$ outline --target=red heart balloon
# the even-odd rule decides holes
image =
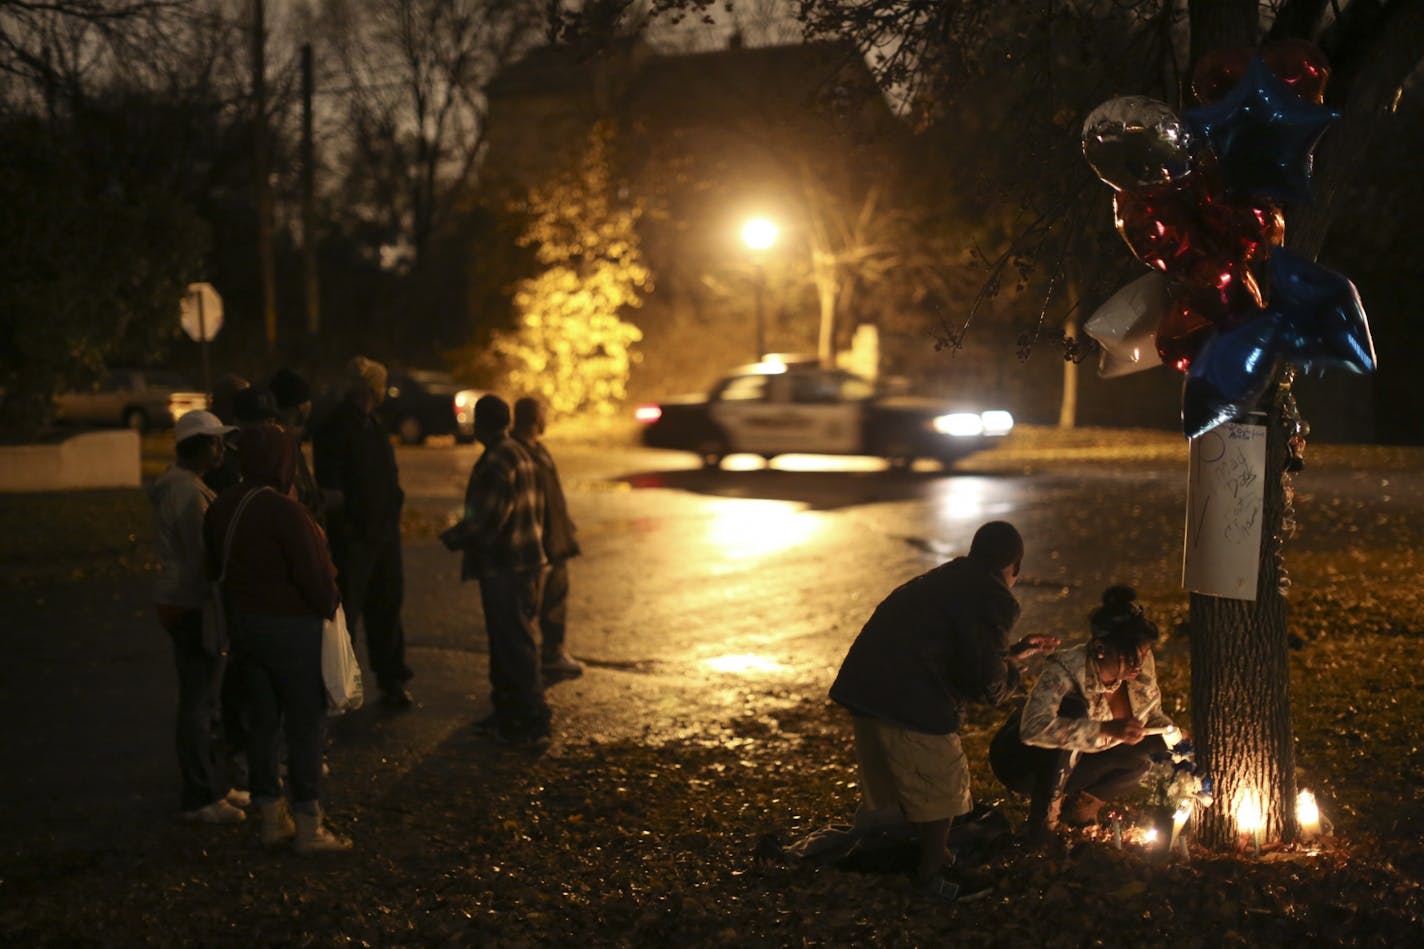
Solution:
[[[1191,89],[1197,101],[1204,105],[1218,101],[1238,83],[1244,74],[1252,51],[1245,47],[1209,50],[1197,62],[1193,70],[1191,81]]]
[[[1231,325],[1251,315],[1263,305],[1258,282],[1245,262],[1237,258],[1203,256],[1192,263],[1178,292],[1178,298],[1186,301],[1196,313],[1218,326]]]
[[[1329,62],[1324,52],[1312,43],[1302,39],[1283,39],[1268,44],[1262,51],[1262,56],[1274,74],[1293,89],[1302,99],[1317,104],[1323,104],[1325,90],[1330,74]]]
[[[1159,325],[1156,336],[1156,346],[1159,357],[1164,364],[1180,372],[1185,373],[1205,341],[1216,328],[1212,321],[1195,308],[1187,295],[1179,295],[1173,302],[1172,306]]]
[[[1284,214],[1280,209],[1267,203],[1256,204],[1223,200],[1209,200],[1201,210],[1202,223],[1215,248],[1222,254],[1236,260],[1249,261],[1261,260],[1268,256],[1271,248],[1284,245],[1285,227]]]
[[[1162,187],[1119,192],[1114,195],[1115,226],[1135,256],[1149,266],[1171,276],[1182,275],[1191,263],[1206,251],[1206,235],[1201,224],[1200,211],[1201,198],[1189,184],[1174,184]]]

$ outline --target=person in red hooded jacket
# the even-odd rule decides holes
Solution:
[[[291,435],[276,425],[246,427],[238,437],[242,480],[219,494],[205,515],[204,529],[208,576],[221,579],[233,660],[231,674],[240,675],[250,713],[247,753],[252,797],[261,806],[263,843],[273,845],[295,838],[294,848],[301,853],[347,850],[352,844],[324,828],[320,799],[321,760],[326,701],[321,669],[323,619],[334,617],[339,601],[336,576],[323,533],[293,493],[297,446]],[[283,796],[279,771],[279,731],[287,738],[289,808]]]

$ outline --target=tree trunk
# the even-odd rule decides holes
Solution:
[[[1073,359],[1065,359],[1063,363],[1063,387],[1061,397],[1058,425],[1059,429],[1074,429],[1076,424],[1079,388],[1079,363]],[[1064,335],[1069,339],[1076,339],[1079,334],[1078,318],[1074,309],[1065,322]],[[1076,283],[1070,282],[1069,307],[1077,300]]]
[[[1216,805],[1198,813],[1198,839],[1214,849],[1230,849],[1241,842],[1238,817],[1242,793],[1254,794],[1264,819],[1263,840],[1294,840],[1297,833],[1294,804],[1296,793],[1285,600],[1282,594],[1281,535],[1287,505],[1283,479],[1293,421],[1290,406],[1290,373],[1288,369],[1268,395],[1265,483],[1257,592],[1255,602],[1191,594],[1191,696],[1193,731],[1199,747],[1198,763],[1215,783]]]
[[[836,343],[835,338],[839,288],[837,282],[838,274],[834,260],[826,264],[817,263],[817,283],[820,317],[818,340],[818,360],[821,365],[829,367],[834,365],[836,353]]]
[[[1199,815],[1201,841],[1220,850],[1236,845],[1236,804],[1241,791],[1254,790],[1260,794],[1265,838],[1293,840],[1298,833],[1294,804],[1296,794],[1286,638],[1286,604],[1279,588],[1283,573],[1280,557],[1282,522],[1288,505],[1284,482],[1288,440],[1296,420],[1288,368],[1266,397],[1268,434],[1266,478],[1257,600],[1253,603],[1195,595],[1191,597],[1193,725],[1202,763],[1217,785],[1217,804]],[[1286,224],[1290,246],[1312,257],[1318,252],[1328,230],[1330,200],[1340,177],[1356,167],[1369,136],[1366,129],[1348,127],[1375,119],[1391,102],[1393,91],[1424,54],[1424,4],[1390,1],[1379,6],[1379,18],[1367,23],[1351,49],[1342,49],[1346,95],[1336,98],[1347,106],[1346,129],[1332,129],[1320,151],[1324,173],[1316,184],[1321,192],[1319,206],[1294,209]],[[1190,0],[1191,61],[1214,48],[1256,44],[1257,0]]]
[[[1296,834],[1294,758],[1289,691],[1289,661],[1286,643],[1286,605],[1280,590],[1279,540],[1285,504],[1282,479],[1287,455],[1284,405],[1290,390],[1287,376],[1275,383],[1266,398],[1268,436],[1256,601],[1252,602],[1192,594],[1190,606],[1192,720],[1200,764],[1216,785],[1216,804],[1198,814],[1198,840],[1217,850],[1231,849],[1238,843],[1237,820],[1242,792],[1254,792],[1264,824],[1263,838],[1293,840]],[[1192,62],[1211,49],[1256,44],[1258,11],[1255,0],[1191,0],[1190,9]]]

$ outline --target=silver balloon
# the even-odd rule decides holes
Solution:
[[[1102,345],[1099,372],[1102,377],[1115,377],[1153,368],[1162,365],[1156,349],[1155,339],[1158,326],[1172,304],[1166,276],[1152,271],[1122,288],[1099,307],[1084,325],[1084,331]]]
[[[1187,128],[1165,103],[1144,96],[1125,96],[1106,101],[1093,110],[1085,120],[1082,137],[1084,155],[1099,177],[1117,191],[1153,186],[1179,180],[1189,174],[1193,168],[1191,136]]]

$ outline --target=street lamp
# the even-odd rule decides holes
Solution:
[[[755,272],[754,287],[755,309],[756,356],[759,361],[766,352],[764,304],[765,286],[765,274],[761,253],[774,245],[779,233],[779,229],[776,223],[765,217],[752,217],[744,223],[741,233],[743,243],[753,252],[752,261]]]

